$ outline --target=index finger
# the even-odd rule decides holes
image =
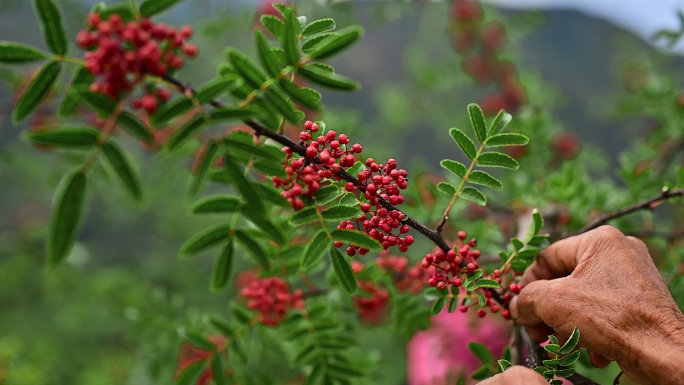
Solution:
[[[582,235],[577,235],[554,243],[541,251],[533,264],[527,269],[523,275],[521,283],[524,286],[534,281],[541,280],[550,280],[567,276],[571,274],[579,262],[580,255],[578,251]]]

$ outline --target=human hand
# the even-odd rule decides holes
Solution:
[[[496,375],[480,383],[482,385],[548,385],[548,383],[541,374],[522,366],[513,366],[503,371],[505,372]]]
[[[522,282],[524,289],[511,303],[510,310],[517,323],[527,327],[532,338],[540,342],[545,340],[554,330],[561,341],[569,337],[576,325],[581,331],[580,345],[591,351],[590,357],[594,365],[602,367],[615,359],[628,377],[638,382],[663,384],[680,383],[684,374],[682,354],[684,350],[684,318],[658,272],[644,243],[633,237],[627,237],[618,230],[609,226],[603,226],[586,233],[557,242],[541,252],[538,258],[523,275]]]

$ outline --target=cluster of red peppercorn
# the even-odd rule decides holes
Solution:
[[[476,249],[477,243],[474,238],[466,242],[467,234],[463,231],[459,231],[458,239],[447,253],[438,248],[426,255],[421,262],[423,269],[434,269],[427,282],[431,286],[441,290],[449,289],[454,295],[461,290],[464,280],[463,275],[472,273],[478,269],[478,259],[482,253]],[[506,319],[510,319],[510,312],[506,309],[513,295],[519,293],[522,286],[511,281],[502,296],[503,304],[502,316]],[[492,313],[498,313],[501,309],[500,305],[492,299],[493,293],[490,289],[477,289],[486,297],[485,306],[477,311],[477,315],[481,318],[487,314],[485,308],[489,308]],[[502,272],[498,268],[489,275],[485,277],[502,284]],[[477,305],[479,301],[472,301],[470,305],[460,305],[458,309],[462,312],[467,312],[470,307]],[[507,274],[511,272],[508,265],[503,273]]]
[[[114,99],[135,87],[146,74],[157,76],[164,76],[170,71],[180,69],[184,64],[184,57],[195,58],[199,52],[196,44],[186,42],[194,34],[191,26],[184,26],[179,30],[163,24],[157,24],[149,19],[136,20],[125,22],[119,14],[113,14],[104,19],[99,13],[93,12],[88,15],[86,27],[78,33],[76,38],[78,46],[89,51],[84,54],[86,71],[101,78],[91,85],[91,91],[105,94]],[[167,101],[170,95],[167,90],[146,91],[147,95],[133,101],[133,108],[142,108],[150,114],[155,112],[159,102]]]
[[[259,322],[269,326],[277,327],[286,316],[289,310],[304,307],[303,292],[300,288],[292,291],[287,283],[282,279],[278,277],[272,277],[266,278],[254,277],[247,286],[242,288],[241,293],[247,300],[247,307],[259,313]]]
[[[283,189],[281,195],[289,201],[294,209],[299,210],[305,205],[300,196],[311,198],[320,187],[321,180],[331,178],[343,168],[348,168],[354,165],[356,159],[354,155],[363,152],[360,144],[349,145],[350,141],[346,134],[337,135],[336,131],[330,130],[323,135],[313,136],[320,130],[320,124],[309,121],[305,121],[305,131],[300,132],[299,136],[306,149],[305,157],[294,159],[292,150],[287,146],[282,149],[287,155],[284,165],[287,176],[285,178],[273,177],[274,187]]]
[[[376,324],[382,321],[387,312],[389,304],[390,298],[389,292],[385,289],[369,280],[358,280],[359,290],[368,294],[368,297],[358,296],[353,296],[353,304],[361,318],[371,323]],[[352,261],[351,264],[353,270],[356,275],[360,274],[365,268],[364,264],[357,261]]]
[[[502,24],[497,21],[492,21],[482,25],[483,11],[479,2],[471,0],[452,0],[450,16],[452,25],[451,34],[452,46],[457,53],[467,55],[462,62],[462,70],[469,75],[480,85],[486,85],[494,82],[498,89],[495,93],[483,96],[479,103],[486,114],[496,114],[502,109],[509,111],[515,111],[527,102],[526,91],[517,78],[516,69],[514,65],[508,61],[503,60],[498,57],[508,43],[505,30]]]
[[[407,170],[397,169],[397,160],[389,159],[384,165],[375,162],[374,158],[368,158],[365,163],[368,168],[358,173],[359,183],[365,185],[364,197],[368,201],[360,204],[364,215],[353,220],[343,221],[338,225],[338,229],[347,229],[363,231],[382,244],[384,251],[393,246],[397,246],[401,252],[406,252],[414,240],[413,236],[407,235],[402,238],[401,236],[408,233],[410,229],[408,225],[400,223],[405,214],[398,210],[390,210],[381,206],[379,197],[394,205],[404,203],[404,198],[400,191],[408,187]],[[363,255],[368,251],[352,245],[347,248],[347,255],[354,256],[357,250]],[[354,192],[358,187],[350,182],[345,185],[346,192]],[[342,247],[342,242],[335,241],[335,247]]]

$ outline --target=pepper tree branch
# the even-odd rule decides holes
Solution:
[[[671,198],[679,196],[684,196],[684,188],[679,188],[673,189],[663,188],[661,193],[648,199],[641,201],[622,209],[612,212],[603,215],[587,225],[572,235],[577,235],[592,230],[613,220],[640,210],[652,210],[659,205]]]

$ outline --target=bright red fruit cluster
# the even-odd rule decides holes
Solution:
[[[99,80],[91,85],[91,91],[103,93],[115,99],[137,85],[146,74],[160,76],[181,68],[184,64],[184,57],[195,58],[199,52],[196,44],[186,42],[194,34],[191,26],[185,26],[178,30],[167,25],[155,23],[149,19],[136,20],[125,22],[119,14],[113,14],[104,19],[99,13],[93,12],[87,16],[87,26],[78,33],[76,39],[79,46],[89,51],[84,54],[86,69],[93,75],[100,76]],[[151,91],[142,98],[134,102],[134,107],[143,108],[149,113],[156,111],[158,101],[168,100],[168,91]]]
[[[266,278],[254,277],[246,287],[242,288],[241,293],[247,300],[247,307],[259,313],[259,322],[269,326],[276,327],[286,316],[289,310],[304,307],[303,292],[300,288],[292,291],[287,283],[282,279],[278,277],[272,277]]]
[[[368,294],[368,297],[358,296],[353,296],[353,304],[361,318],[371,323],[376,324],[381,322],[386,314],[390,302],[390,296],[387,290],[369,280],[358,280],[359,290]],[[352,261],[351,265],[355,274],[358,275],[365,269],[365,265],[357,261]]]
[[[452,25],[451,34],[452,46],[457,53],[467,55],[462,62],[462,70],[469,75],[480,85],[486,85],[494,82],[498,88],[496,92],[484,96],[479,103],[485,113],[496,114],[502,109],[509,111],[515,111],[527,103],[526,91],[517,78],[516,69],[514,65],[508,61],[503,60],[498,57],[508,43],[505,29],[499,21],[492,21],[482,26],[483,11],[479,2],[471,0],[453,0],[451,6],[451,19]]]
[[[373,238],[380,242],[385,250],[393,246],[397,246],[401,252],[406,252],[415,239],[410,235],[401,236],[409,232],[409,226],[401,223],[404,215],[400,210],[390,210],[381,206],[379,198],[383,198],[391,204],[396,205],[403,203],[404,199],[400,191],[408,187],[408,174],[406,170],[397,169],[397,160],[389,159],[384,165],[375,162],[374,158],[367,158],[366,163],[367,169],[358,173],[358,182],[364,185],[364,196],[368,202],[361,203],[361,209],[366,214],[353,220],[343,221],[338,225],[338,229],[346,229],[363,231]],[[354,256],[357,250],[363,255],[368,251],[355,246],[348,246],[347,255]],[[345,188],[349,193],[354,191],[358,188],[349,181]],[[334,246],[341,247],[343,243],[336,241]]]
[[[294,159],[292,150],[287,146],[282,149],[288,155],[284,164],[287,178],[274,177],[273,181],[276,188],[283,188],[281,195],[287,199],[296,210],[303,208],[304,203],[300,196],[311,198],[320,187],[321,180],[331,178],[343,168],[348,168],[353,166],[356,160],[355,155],[362,153],[362,146],[358,144],[350,145],[350,141],[346,134],[338,134],[332,130],[317,135],[321,125],[310,121],[305,121],[305,131],[300,132],[301,143],[306,147],[305,157]]]

